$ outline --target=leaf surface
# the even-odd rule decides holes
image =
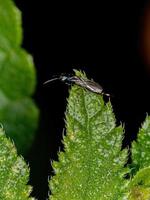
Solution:
[[[132,166],[138,170],[139,169],[150,166],[150,117],[148,116],[147,116],[140,130],[139,131],[137,138],[137,141],[134,141],[132,144]]]
[[[120,126],[116,127],[115,117],[113,113],[111,103],[109,102],[105,104],[102,95],[96,94],[76,85],[73,85],[70,91],[66,115],[66,136],[64,136],[64,148],[65,152],[59,152],[59,162],[53,162],[53,168],[55,173],[54,177],[50,181],[51,193],[50,200],[115,200],[122,199],[125,195],[125,189],[127,182],[124,178],[125,173],[127,172],[123,165],[126,164],[127,150],[121,150],[123,135],[123,128]],[[76,70],[76,75],[86,79],[86,75]]]
[[[0,128],[0,199],[5,200],[34,200],[34,198],[29,197],[32,189],[31,186],[27,185],[29,178],[29,169],[25,162],[23,158],[18,156],[14,145],[10,140],[6,138],[5,134],[2,128]]]

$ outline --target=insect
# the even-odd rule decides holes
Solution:
[[[97,83],[92,80],[86,79],[87,78],[83,78],[76,76],[70,76],[60,75],[60,76],[53,78],[43,83],[46,84],[53,81],[58,80],[59,80],[66,83],[67,84],[72,84],[72,83],[87,89],[88,90],[98,94],[102,94],[106,96],[111,96],[108,94],[103,92],[103,88]]]

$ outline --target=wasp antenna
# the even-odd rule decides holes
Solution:
[[[57,78],[53,78],[44,82],[43,85],[44,85],[53,81],[58,80],[61,78],[59,77],[55,77]]]

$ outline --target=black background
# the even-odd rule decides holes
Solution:
[[[140,126],[146,115],[146,112],[150,113],[150,94],[149,90],[150,76],[139,53],[139,35],[141,27],[141,18],[146,1],[115,1],[101,1],[100,4],[93,2],[79,2],[75,1],[69,2],[53,2],[46,0],[41,1],[29,0],[24,1],[18,0],[14,0],[22,12],[24,33],[23,47],[33,55],[37,71],[37,86],[34,98],[41,111],[39,130],[33,146],[26,159],[29,161],[31,169],[31,183],[34,187],[33,195],[42,200],[46,199],[48,194],[47,177],[52,174],[52,170],[50,166],[50,160],[57,159],[57,152],[62,146],[61,141],[64,124],[64,113],[66,105],[66,98],[68,95],[68,86],[62,83],[56,82],[44,87],[43,82],[57,74],[66,73],[71,74],[73,68],[84,70],[88,76],[101,84],[105,91],[113,95],[112,102],[118,125],[121,121],[125,126],[125,132],[124,146],[130,145],[131,141],[136,138],[136,134]]]

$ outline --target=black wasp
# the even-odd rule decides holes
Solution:
[[[60,76],[53,78],[43,83],[46,84],[53,81],[58,80],[59,80],[66,83],[67,84],[72,84],[72,83],[80,86],[84,88],[88,89],[88,90],[98,94],[103,94],[107,96],[111,96],[108,94],[103,92],[103,88],[97,83],[92,80],[91,80],[84,78],[76,76],[70,76],[60,75]]]

